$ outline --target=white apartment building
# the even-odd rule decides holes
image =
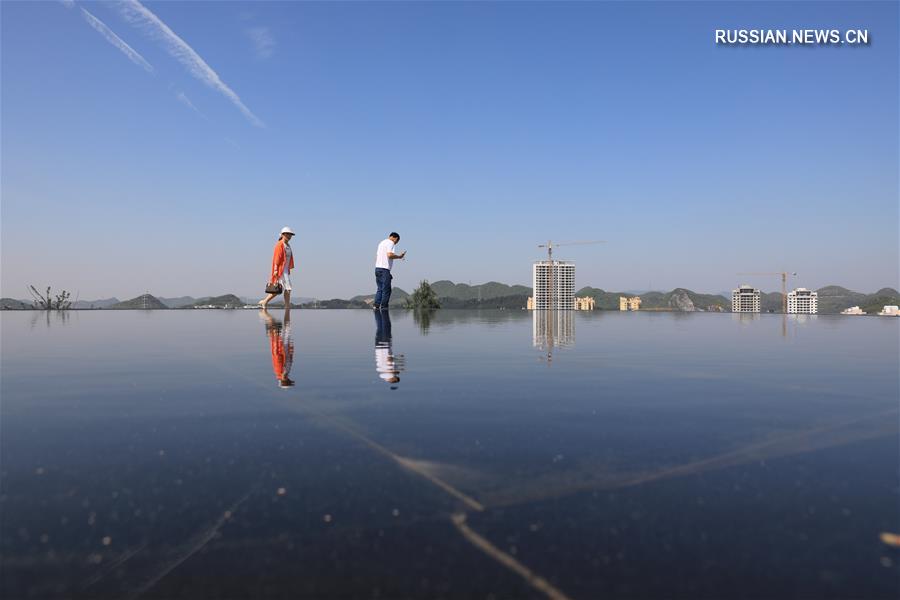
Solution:
[[[753,288],[747,284],[743,284],[737,289],[733,290],[732,295],[732,312],[737,313],[760,313],[760,290]]]
[[[575,310],[575,265],[571,262],[554,260],[552,261],[536,261],[533,265],[533,272],[534,310],[558,309],[565,310]]]
[[[817,314],[817,292],[800,287],[792,291],[787,294],[787,314]]]

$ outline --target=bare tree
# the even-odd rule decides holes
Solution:
[[[47,287],[45,295],[38,291],[33,285],[29,285],[29,293],[32,295],[35,308],[42,310],[66,310],[70,308],[71,304],[71,293],[63,289],[59,294],[52,295],[50,286]]]

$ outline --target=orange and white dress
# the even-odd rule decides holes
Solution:
[[[272,265],[272,270],[270,274],[270,281],[281,283],[284,291],[291,291],[292,287],[290,277],[290,272],[294,267],[294,263],[291,246],[281,239],[276,242],[274,250]]]

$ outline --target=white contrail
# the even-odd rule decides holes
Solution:
[[[105,24],[88,11],[81,6],[82,14],[86,21],[110,43],[117,48],[133,62],[149,72],[153,72],[154,68],[136,51],[131,47],[115,33]]]
[[[219,76],[192,48],[153,13],[136,0],[126,0],[119,6],[122,14],[129,22],[141,26],[146,32],[162,41],[170,55],[181,63],[188,71],[193,76],[210,87],[220,92],[234,104],[253,125],[260,127],[265,127],[264,123],[245,106],[239,97]]]
[[[205,119],[207,119],[206,117],[181,90],[176,93],[176,97],[179,101]]]

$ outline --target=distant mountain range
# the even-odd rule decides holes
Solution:
[[[823,314],[832,314],[853,306],[858,306],[867,313],[874,313],[880,311],[886,305],[900,305],[900,293],[892,288],[883,288],[871,294],[865,294],[849,290],[839,286],[826,286],[818,290],[818,300],[819,312]]]
[[[242,307],[247,303],[237,296],[232,294],[225,294],[225,295],[200,299],[195,301],[188,306],[193,307],[205,307],[238,308]]]
[[[169,308],[180,308],[193,305],[198,300],[203,298],[195,298],[190,296],[172,297],[171,298],[161,297],[158,299]]]
[[[116,303],[107,308],[111,310],[134,309],[151,309],[149,310],[166,309],[170,308],[150,294],[144,294],[129,300]]]
[[[88,301],[78,300],[72,304],[72,308],[79,309],[100,309],[109,307],[120,302],[118,298],[113,297],[111,298]]]
[[[310,304],[316,307],[323,308],[349,308],[358,307],[362,308],[370,306],[374,300],[374,294],[369,294],[365,295],[358,295],[353,297],[348,301],[337,299],[322,301],[318,301]],[[389,305],[395,307],[402,307],[409,295],[406,291],[398,287],[392,287],[391,299]],[[343,302],[348,302],[351,306],[339,306]],[[327,304],[332,306],[325,306]]]
[[[255,304],[262,298],[262,294],[258,298],[243,297],[232,294],[223,294],[225,295],[212,297],[207,296],[196,298],[189,296],[174,297],[172,298],[161,297],[158,299],[170,308],[183,308],[208,305],[218,306],[231,305],[251,305]],[[313,301],[314,298],[301,297],[296,299],[292,299],[292,304],[299,304],[305,302]]]
[[[721,294],[705,294],[682,288],[677,288],[668,292],[650,291],[638,294],[631,292],[608,291],[598,288],[584,287],[575,292],[578,297],[593,296],[598,310],[619,310],[619,297],[639,295],[642,300],[641,309],[689,312],[731,312],[731,297]],[[431,284],[444,308],[523,308],[532,292],[531,287],[493,282],[478,285],[456,284],[450,281],[442,280]],[[883,288],[872,294],[856,292],[837,286],[827,286],[819,290],[819,314],[838,314],[842,310],[857,305],[867,312],[878,312],[885,305],[895,304],[900,305],[900,292],[891,288]],[[373,294],[355,296],[349,300],[334,299],[317,303],[319,308],[346,308],[365,307],[372,304]],[[780,292],[761,293],[761,311],[780,313],[782,309],[782,297]],[[390,306],[402,306],[409,294],[404,289],[394,288]]]
[[[33,308],[33,303],[11,298],[0,298],[0,310],[29,310]]]
[[[444,308],[500,308],[517,309],[524,308],[528,296],[532,294],[531,287],[491,282],[475,285],[440,280],[431,284]],[[205,307],[236,308],[257,303],[258,299],[227,294],[220,296],[196,298],[188,296],[165,298],[145,294],[129,300],[120,301],[116,298],[75,302],[72,308],[85,309],[159,309]],[[649,291],[640,294],[642,310],[693,311],[730,312],[731,299],[723,294],[703,294],[679,287],[669,292]],[[892,288],[883,288],[870,294],[853,291],[839,286],[827,286],[817,290],[819,314],[836,314],[849,307],[856,306],[869,313],[879,312],[884,305],[900,305],[900,293]],[[306,297],[292,298],[292,305],[304,308],[365,308],[371,306],[375,295],[367,294],[345,299],[318,300]],[[619,296],[633,296],[635,292],[618,292],[583,286],[575,295],[595,298],[597,310],[619,310]],[[782,298],[780,292],[761,293],[761,312],[782,312]],[[2,297],[0,301],[0,310],[25,310],[33,308],[30,301]],[[403,288],[394,287],[390,303],[392,307],[402,307],[409,295]],[[277,298],[270,306],[283,306],[283,299]]]
[[[728,312],[731,308],[731,300],[719,295],[702,294],[682,288],[677,288],[667,293],[652,291],[640,294],[642,310],[671,310],[685,312],[703,311],[708,312]],[[627,292],[608,292],[598,288],[586,287],[577,291],[575,295],[579,297],[589,296],[595,299],[597,309],[606,310],[619,310],[619,298],[623,296],[629,297],[634,295]]]
[[[444,280],[440,280],[430,284],[445,308],[521,308],[525,306],[525,300],[532,292],[530,287],[519,285],[509,285],[497,282],[489,282],[482,284],[472,285]],[[317,302],[319,308],[340,308],[369,307],[374,300],[374,294],[353,296],[349,301],[337,299]],[[403,307],[410,293],[398,287],[394,287],[391,294],[390,307]]]

